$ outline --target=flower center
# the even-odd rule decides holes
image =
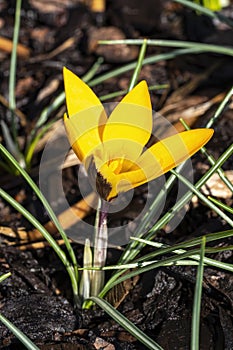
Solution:
[[[116,174],[116,175],[120,173],[123,165],[124,159],[124,157],[121,158],[112,160],[109,161],[108,166],[111,171]]]

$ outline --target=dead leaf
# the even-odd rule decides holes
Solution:
[[[0,36],[0,51],[4,51],[5,52],[10,53],[12,52],[13,44],[12,40],[5,38]],[[23,45],[19,43],[17,46],[17,54],[23,58],[28,58],[30,54],[30,52],[29,48],[28,48]]]

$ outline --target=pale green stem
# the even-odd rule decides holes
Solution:
[[[107,218],[109,203],[101,199],[100,202],[96,217],[96,224],[95,228],[96,230],[95,235],[94,248],[93,267],[100,268],[105,266],[106,261],[108,241]],[[91,296],[97,296],[102,289],[104,285],[104,271],[96,270],[92,272],[92,279]]]
[[[90,240],[88,239],[86,239],[84,248],[83,263],[83,267],[84,269],[82,273],[82,277],[80,283],[80,292],[81,298],[82,296],[84,300],[90,297],[91,284],[92,278],[92,274],[93,272],[89,269],[92,268],[92,253],[90,245]]]

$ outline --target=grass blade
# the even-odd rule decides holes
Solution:
[[[233,85],[230,90],[228,92],[223,100],[215,112],[213,116],[206,125],[206,128],[211,128],[214,123],[219,117],[225,108],[227,104],[228,104],[233,93]]]
[[[226,177],[224,171],[219,167],[216,171],[218,174],[220,178],[231,191],[233,192],[233,185],[230,180]],[[215,165],[215,161],[216,162],[214,158],[211,154],[210,155],[205,147],[201,147],[203,148],[200,150],[205,156],[209,162],[212,166]],[[186,123],[183,119],[180,119],[180,121],[187,131],[191,129]]]
[[[204,50],[195,48],[191,48],[179,49],[172,51],[168,53],[157,54],[149,57],[146,57],[143,61],[143,65],[150,64],[162,61],[163,60],[168,60],[172,59],[181,55],[190,54],[198,54],[202,52]],[[87,84],[91,87],[96,86],[96,85],[101,83],[106,80],[132,70],[135,69],[136,65],[137,65],[137,61],[133,62],[123,66],[124,67],[117,68],[109,72],[105,73],[94,79]],[[140,40],[140,45],[142,44],[143,40]],[[232,56],[233,54],[233,48],[232,50]]]
[[[208,199],[213,202],[216,206],[218,206],[224,210],[228,211],[231,214],[233,214],[233,208],[217,200],[216,199],[209,196],[208,195]]]
[[[17,48],[19,35],[20,23],[21,6],[22,0],[17,0],[16,2],[15,17],[14,29],[13,38],[13,42],[11,56],[10,64],[9,81],[9,106],[11,121],[11,127],[12,137],[14,141],[17,158],[21,159],[21,158],[18,141],[17,136],[16,124],[15,115],[16,103],[15,94],[16,76],[17,54]],[[6,139],[9,141],[9,138]]]
[[[0,321],[15,335],[28,350],[40,350],[29,338],[12,323],[6,318],[1,314],[0,315]]]
[[[123,315],[118,311],[110,304],[106,301],[100,298],[96,297],[91,297],[90,300],[97,304],[100,307],[109,315],[120,325],[125,329],[143,344],[145,345],[147,349],[156,350],[162,350],[164,349],[160,346],[153,340],[131,322]]]
[[[196,42],[186,41],[171,40],[161,39],[148,39],[147,42],[148,46],[168,47],[172,47],[190,49],[197,50],[197,52],[191,52],[194,53],[209,52],[222,54],[225,55],[233,56],[233,48],[231,47],[227,47],[219,45],[208,44]],[[108,45],[120,44],[135,45],[140,45],[143,43],[143,39],[126,39],[122,40],[105,40],[99,41],[99,44]]]
[[[203,236],[202,241],[200,255],[200,259],[198,268],[197,273],[195,288],[194,300],[193,307],[192,321],[191,334],[191,350],[199,350],[199,344],[200,322],[200,313],[201,307],[202,285],[204,268],[204,264],[205,246],[206,240]]]
[[[2,189],[0,189],[0,196],[16,209],[19,212],[37,229],[40,231],[43,236],[54,250],[60,259],[63,263],[70,277],[72,287],[74,295],[75,302],[77,301],[78,297],[78,289],[76,275],[73,266],[71,265],[64,252],[59,246],[57,243],[40,222],[28,211],[19,203],[7,193]]]
[[[2,152],[6,158],[10,161],[24,178],[35,193],[47,211],[51,219],[54,223],[63,239],[68,251],[73,263],[76,273],[76,277],[78,281],[78,273],[77,268],[78,266],[75,254],[67,236],[62,227],[58,219],[48,202],[44,196],[41,192],[39,188],[32,179],[29,175],[19,164],[15,159],[1,143],[0,146],[0,152]]]
[[[12,49],[10,65],[9,86],[9,106],[11,111],[14,112],[15,108],[16,108],[15,93],[16,72],[17,53],[17,49],[19,34],[20,24],[20,20],[21,6],[22,0],[17,0],[16,3],[15,17],[15,21],[13,39],[13,45]],[[13,118],[14,117],[14,113],[12,113]],[[14,120],[11,121],[14,123]]]
[[[138,77],[140,73],[142,66],[146,51],[147,45],[147,39],[144,39],[142,44],[140,52],[138,57],[138,61],[131,79],[128,89],[128,91],[131,91],[136,84],[138,79]]]
[[[4,281],[6,279],[11,276],[11,272],[9,272],[5,274],[0,276],[0,283]]]
[[[214,211],[232,227],[233,227],[233,221],[223,212],[212,202],[204,195],[194,186],[183,176],[175,171],[176,170],[171,170],[171,174],[172,173],[181,181],[194,193],[208,206]]]

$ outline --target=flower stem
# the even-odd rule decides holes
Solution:
[[[100,199],[99,206],[96,217],[96,224],[95,229],[96,227],[94,246],[94,250],[93,267],[97,268],[101,268],[105,266],[106,259],[107,253],[108,240],[107,223],[107,218],[109,203],[105,202],[104,200]],[[104,285],[104,271],[98,270],[93,270],[92,281],[91,296],[97,296],[102,289]]]

